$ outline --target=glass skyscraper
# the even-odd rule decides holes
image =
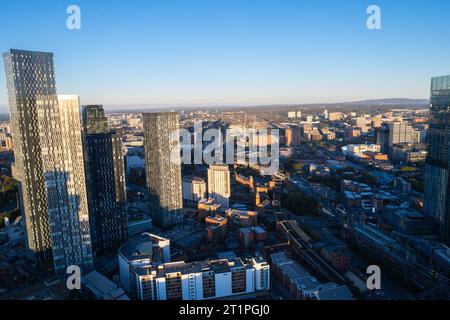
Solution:
[[[103,106],[99,105],[83,106],[83,122],[85,134],[85,158],[90,220],[93,250],[96,255],[103,255],[115,252],[127,239],[126,185],[121,135],[108,129],[107,119],[105,116]]]
[[[152,217],[153,221],[158,227],[165,228],[182,222],[183,217],[182,212],[183,205],[182,198],[182,185],[181,174],[180,151],[179,142],[174,138],[179,136],[179,115],[175,112],[165,112],[161,113],[143,113],[144,127],[144,143],[146,166],[147,185],[149,192]]]
[[[27,246],[30,252],[40,261],[53,260],[55,273],[65,273],[68,266],[77,265],[85,272],[93,268],[93,260],[90,234],[82,142],[82,135],[78,96],[57,96],[53,58],[53,54],[18,50],[9,50],[4,56],[11,117],[17,175],[18,179],[22,213],[25,222]]]
[[[441,239],[446,244],[450,244],[450,183],[449,179],[450,161],[450,76],[432,77],[431,89],[430,108],[430,124],[427,138],[429,146],[425,177],[425,194],[424,205],[425,213],[437,222]]]

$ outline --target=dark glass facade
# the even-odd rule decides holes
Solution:
[[[107,120],[102,106],[88,106],[83,108],[83,115],[85,134],[85,145],[86,173],[91,233],[93,250],[96,256],[106,255],[115,252],[127,239],[126,184],[122,148],[121,135],[114,132],[108,132]]]
[[[426,170],[425,175],[425,199],[424,201],[425,213],[433,218],[438,223],[441,239],[445,244],[450,244],[450,185],[449,181],[450,159],[450,75],[432,78],[430,104],[430,124],[427,137],[429,146]]]
[[[150,206],[153,223],[160,228],[166,228],[181,223],[183,218],[182,209],[183,209],[182,192],[181,167],[179,158],[180,152],[180,148],[178,142],[173,139],[173,133],[178,134],[179,126],[179,117],[177,113],[173,112],[164,112],[160,113],[143,113],[144,125],[144,145],[146,164],[146,171],[147,185],[150,197]]]

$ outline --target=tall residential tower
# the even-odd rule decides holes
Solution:
[[[77,96],[57,96],[53,58],[53,54],[18,50],[9,50],[4,56],[10,108],[17,174],[19,182],[22,215],[25,221],[27,248],[40,262],[53,258],[55,273],[65,273],[68,266],[76,265],[88,272],[93,266],[93,259],[90,234],[85,177],[79,104]]]
[[[179,137],[179,115],[175,112],[164,112],[162,113],[147,113],[143,114],[144,129],[144,145],[145,153],[147,185],[150,196],[150,203],[153,222],[158,226],[164,228],[180,223],[183,217],[182,212],[183,205],[182,198],[182,184],[181,173],[180,150],[179,142],[175,137]]]
[[[99,105],[83,106],[83,118],[86,167],[86,171],[92,243],[94,252],[97,256],[115,252],[127,239],[126,187],[121,135],[115,132],[109,131],[103,107]]]
[[[229,208],[229,200],[231,196],[230,174],[230,170],[227,164],[211,164],[208,170],[208,189],[209,197],[215,199],[216,203],[221,204],[223,208]]]

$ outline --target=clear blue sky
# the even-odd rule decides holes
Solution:
[[[285,103],[331,102],[375,98],[428,98],[431,76],[450,73],[450,0],[386,0],[269,0],[70,0],[16,0],[0,2],[0,51],[13,48],[55,52],[58,93],[79,94],[83,103],[101,103],[112,106],[144,105],[149,106],[198,105],[239,105]],[[71,4],[79,5],[82,12],[82,28],[79,32],[66,29],[66,7]],[[378,4],[382,11],[382,30],[369,31],[366,27],[366,10],[369,4]],[[7,101],[3,62],[0,66],[0,105],[6,105]]]

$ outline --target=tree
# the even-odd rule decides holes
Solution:
[[[17,181],[16,181],[10,177],[6,176],[0,176],[0,207],[2,207],[6,205],[11,202],[16,200],[16,198],[18,190],[18,185]]]
[[[369,185],[374,186],[378,185],[378,179],[374,176],[368,173],[363,173],[360,180],[361,182],[366,184]]]
[[[298,191],[294,191],[285,196],[284,205],[288,210],[298,215],[317,215],[319,212],[319,205],[318,201],[311,197],[307,196],[302,192]]]

